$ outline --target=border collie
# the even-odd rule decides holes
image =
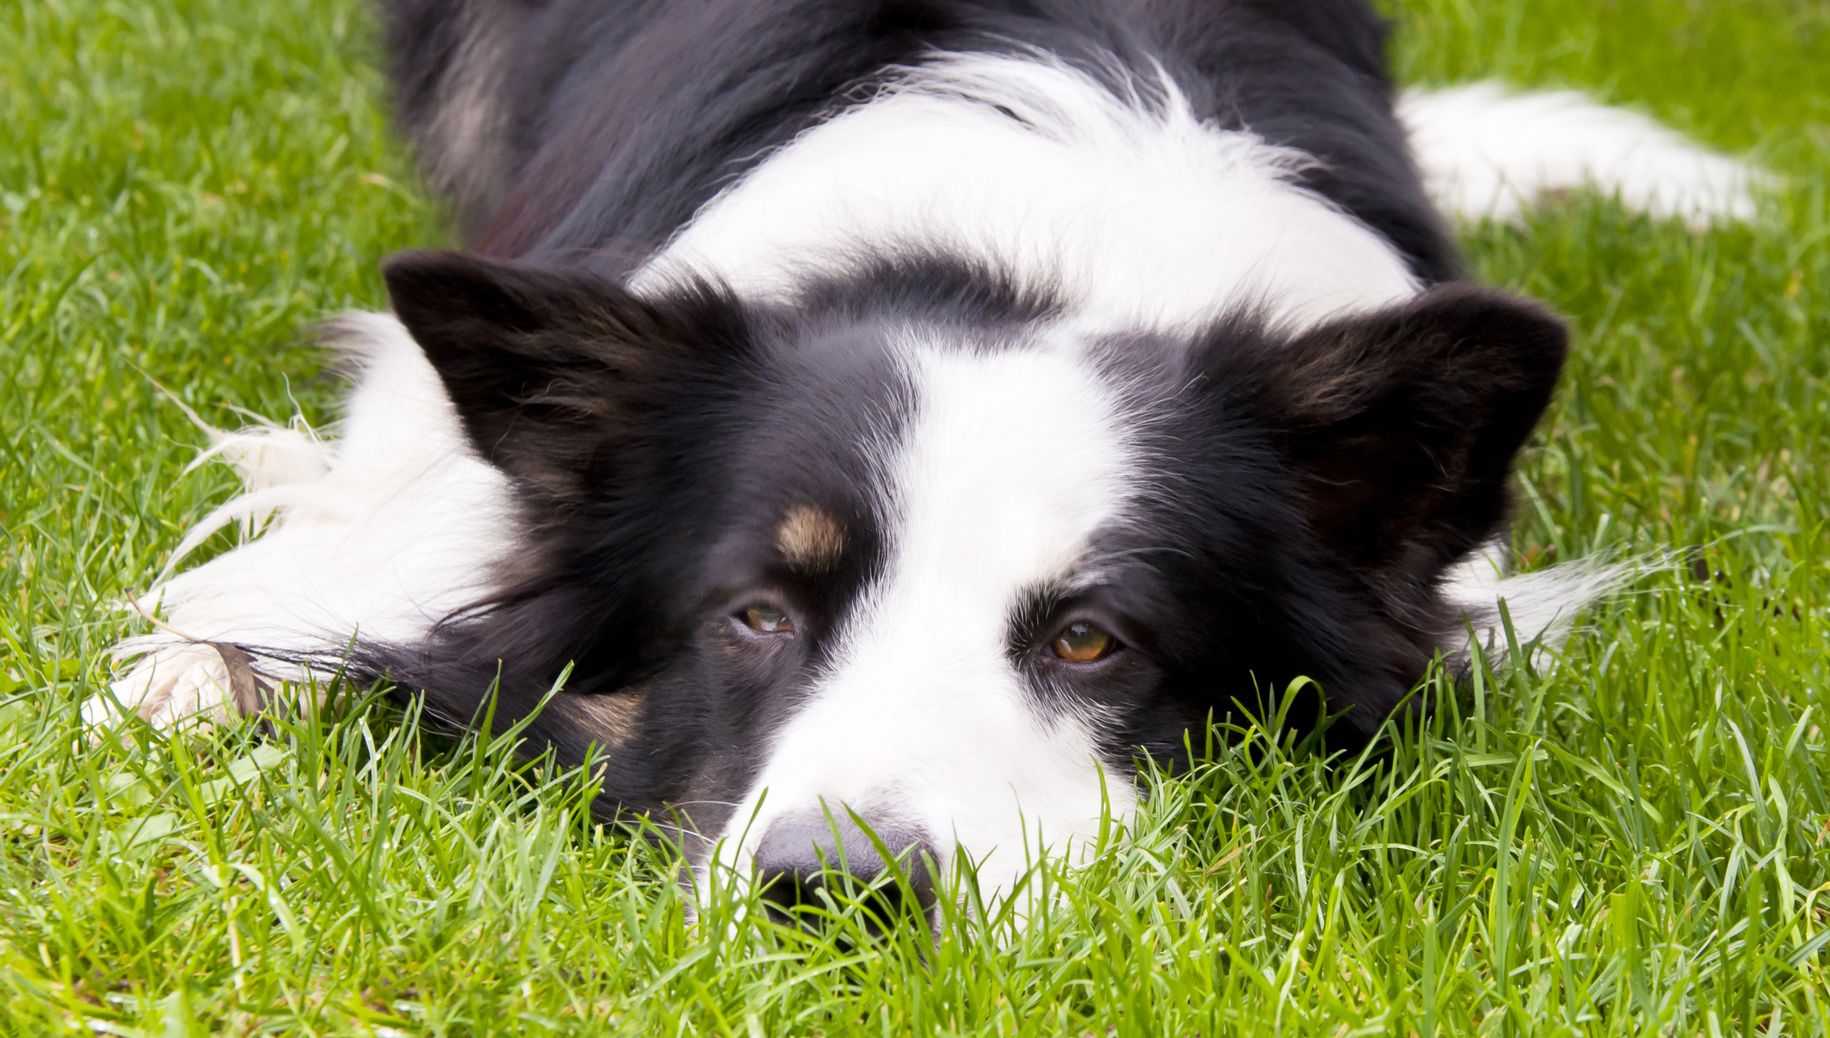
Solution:
[[[162,579],[136,604],[164,620],[120,649],[133,666],[85,711],[97,723],[127,712],[161,725],[257,710],[274,684],[348,671],[423,692],[428,713],[464,725],[488,702],[564,762],[600,761],[605,810],[680,817],[696,877],[724,871],[790,904],[818,885],[820,862],[919,851],[942,870],[967,862],[986,894],[1009,893],[1044,847],[1064,854],[1136,808],[1136,762],[1176,763],[1214,715],[1255,708],[1302,677],[1320,688],[1337,737],[1367,737],[1401,704],[1435,658],[1462,659],[1507,610],[1521,635],[1552,637],[1612,579],[1597,565],[1503,577],[1508,473],[1552,396],[1567,349],[1564,325],[1541,306],[1469,283],[1444,217],[1511,217],[1530,196],[1595,183],[1641,211],[1700,222],[1748,214],[1756,175],[1645,120],[1571,94],[1519,95],[1482,85],[1398,96],[1387,74],[1381,21],[1363,0],[525,0],[390,0],[386,13],[399,120],[466,231],[470,251],[403,253],[383,265],[392,311],[343,317],[327,336],[354,374],[338,436],[323,440],[302,423],[211,435],[249,484],[179,545],[179,559],[236,521],[250,527],[240,547]]]

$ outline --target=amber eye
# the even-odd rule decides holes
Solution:
[[[792,634],[795,628],[792,620],[783,610],[764,604],[748,606],[741,615],[745,624],[754,631],[765,634]]]
[[[1117,640],[1109,633],[1095,624],[1085,621],[1078,621],[1068,626],[1059,633],[1051,645],[1054,656],[1066,662],[1080,664],[1094,663],[1110,655],[1118,646]]]

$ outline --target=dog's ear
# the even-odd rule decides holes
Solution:
[[[393,309],[439,375],[477,451],[527,489],[561,502],[577,494],[641,415],[641,394],[657,380],[656,367],[670,350],[677,350],[681,335],[662,312],[606,279],[580,270],[495,261],[455,252],[404,252],[385,261],[383,272]]]
[[[1515,456],[1549,403],[1567,352],[1567,332],[1562,321],[1537,304],[1467,285],[1448,285],[1380,311],[1336,320],[1281,342],[1268,342],[1253,366],[1257,393],[1301,473],[1303,505],[1313,532],[1347,565],[1389,596],[1430,586],[1446,566],[1497,532],[1506,511],[1508,479]]]

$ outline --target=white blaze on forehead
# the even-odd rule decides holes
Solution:
[[[1126,498],[1129,442],[1111,393],[1082,361],[1063,352],[1025,349],[979,355],[936,350],[919,353],[915,360],[920,397],[889,505],[898,522],[893,591],[941,595],[960,606],[1005,610],[1021,587],[1064,576],[1080,557],[1093,533],[1117,514]],[[926,579],[943,573],[955,579],[941,583]]]
[[[1132,450],[1116,399],[1085,362],[1070,353],[1027,348],[984,354],[918,346],[909,352],[917,405],[883,488],[889,553],[882,577],[865,591],[841,632],[835,658],[810,697],[778,735],[752,792],[736,813],[721,860],[739,863],[776,816],[843,802],[868,818],[877,810],[922,827],[944,856],[960,844],[980,867],[980,884],[988,892],[1006,887],[1027,866],[1026,846],[1060,848],[1097,832],[1106,796],[1121,819],[1136,803],[1130,775],[1102,776],[1096,736],[1082,716],[1042,709],[1009,657],[1010,619],[1025,593],[1044,583],[1072,578],[1098,530],[1120,518],[1131,491]]]

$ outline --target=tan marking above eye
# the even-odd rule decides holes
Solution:
[[[1110,655],[1118,646],[1117,640],[1109,633],[1097,625],[1087,621],[1078,621],[1069,625],[1058,634],[1050,646],[1054,655],[1065,662],[1083,664],[1095,662]]]
[[[748,606],[742,614],[745,624],[753,630],[765,634],[791,634],[795,629],[792,618],[783,610],[764,604]]]
[[[816,572],[830,569],[840,561],[846,546],[847,538],[845,527],[840,520],[824,509],[809,505],[798,505],[788,511],[776,528],[775,544],[782,557],[789,565],[799,569]]]

